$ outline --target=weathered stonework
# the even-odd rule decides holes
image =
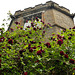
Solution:
[[[36,16],[37,17],[40,18],[46,23],[44,24],[50,23],[51,24],[53,28],[51,29],[48,28],[47,31],[48,34],[45,36],[50,37],[52,33],[57,33],[61,31],[62,29],[69,28],[74,26],[74,22],[73,19],[74,15],[69,13],[71,12],[67,9],[63,7],[58,5],[57,3],[50,1],[46,2],[45,4],[41,4],[34,6],[36,7],[31,7],[23,10],[22,12],[21,10],[14,12],[16,13],[12,16],[12,20],[8,29],[9,30],[11,26],[15,31],[15,28],[14,24],[13,26],[14,22],[18,21],[16,22],[20,22],[20,23],[23,27],[25,22],[28,18],[28,20],[31,19],[32,19],[32,16],[34,20]]]
[[[73,27],[74,25],[73,19],[66,15],[54,9],[53,10],[54,15],[55,23],[56,24],[62,27],[67,28]]]

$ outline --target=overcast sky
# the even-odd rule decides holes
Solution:
[[[14,15],[15,11],[20,10],[24,10],[26,8],[31,7],[35,7],[33,6],[43,3],[41,4],[45,4],[47,1],[51,1],[49,0],[1,0],[0,5],[0,28],[3,22],[3,19],[7,19],[8,14],[7,16],[7,14],[9,10],[10,10],[13,15]],[[50,0],[53,1],[60,5],[61,6],[65,7],[70,10],[71,13],[75,13],[75,0]]]

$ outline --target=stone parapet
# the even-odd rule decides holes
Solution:
[[[31,7],[27,8],[22,11],[21,10],[17,11],[16,11],[14,15],[16,16],[21,15],[28,12],[37,11],[38,9],[41,10],[41,9],[45,10],[49,7],[50,8],[56,8],[65,12],[71,15],[69,9],[66,8],[58,5],[57,3],[50,1],[46,2],[45,4],[41,4],[34,6],[36,7]]]

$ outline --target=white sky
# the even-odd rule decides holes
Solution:
[[[7,16],[7,14],[9,10],[10,10],[13,15],[14,15],[15,11],[20,10],[24,10],[26,8],[31,7],[35,7],[33,6],[43,3],[41,4],[45,4],[47,1],[51,1],[49,0],[1,0],[0,5],[0,28],[3,22],[3,19],[7,19],[8,14]],[[60,5],[61,6],[62,6],[70,10],[71,13],[75,13],[75,0],[50,0],[53,1]]]

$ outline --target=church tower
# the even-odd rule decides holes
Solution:
[[[41,4],[37,5],[34,7],[30,7],[26,9],[25,8],[22,12],[21,10],[15,12],[15,13],[12,17],[11,15],[12,20],[9,26],[8,30],[9,30],[11,26],[15,31],[15,26],[13,25],[16,21],[19,22],[24,28],[24,26],[26,22],[26,20],[31,20],[32,21],[37,17],[41,19],[43,19],[41,20],[45,22],[45,24],[50,23],[52,27],[51,30],[49,27],[47,30],[48,35],[47,36],[51,35],[51,33],[54,33],[61,32],[61,30],[67,28],[68,29],[73,27],[74,25],[74,20],[73,22],[74,15],[72,14],[70,14],[70,12],[67,8],[60,6],[56,3],[51,1],[46,2],[45,4]]]

